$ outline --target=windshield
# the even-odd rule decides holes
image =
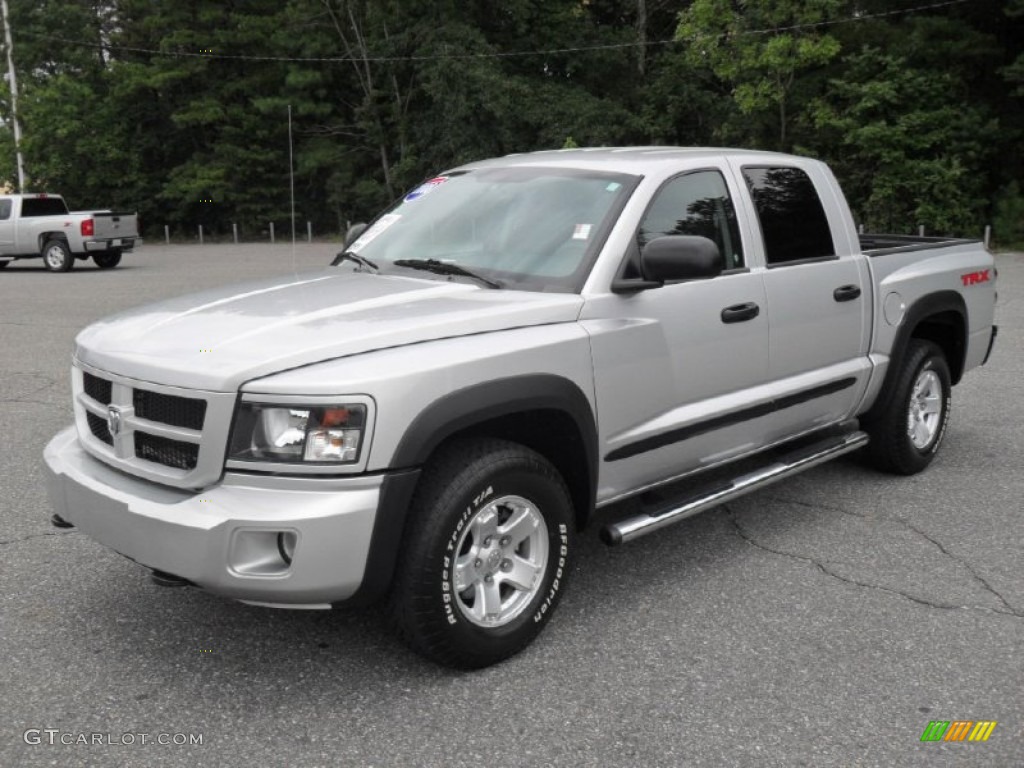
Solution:
[[[410,274],[409,268],[394,264],[398,261],[431,259],[459,266],[511,288],[533,290],[578,291],[603,240],[638,178],[628,175],[558,168],[508,167],[454,172],[424,182],[381,217],[352,244],[348,250],[381,266],[382,271]]]

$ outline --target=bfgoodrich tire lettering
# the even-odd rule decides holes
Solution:
[[[871,437],[868,447],[868,457],[873,465],[885,471],[907,475],[918,473],[931,463],[942,442],[949,418],[951,399],[951,377],[947,362],[941,349],[932,342],[919,339],[911,339],[891,391],[883,394],[887,399],[884,406],[874,419],[864,425]]]
[[[542,456],[520,445],[492,438],[457,441],[441,449],[429,462],[410,507],[410,515],[389,600],[391,613],[401,637],[416,651],[440,663],[461,668],[480,668],[511,656],[531,642],[549,620],[565,587],[573,553],[573,512],[571,499],[561,476]]]

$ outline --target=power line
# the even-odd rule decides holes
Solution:
[[[695,42],[720,36],[709,34],[650,41],[638,41],[534,50],[439,54],[434,55],[295,57],[236,54],[220,54],[185,51],[171,51],[131,46],[108,45],[47,35],[19,32],[19,36],[50,40],[67,45],[102,49],[110,53],[138,53],[164,57],[263,62],[327,63],[346,62],[372,63],[511,58],[671,45]],[[913,7],[852,16],[839,19],[737,32],[736,36],[762,36],[807,29],[815,29],[900,15],[905,15],[968,3],[973,0],[943,0],[938,2]]]

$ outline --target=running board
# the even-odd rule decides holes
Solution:
[[[831,459],[858,449],[867,444],[869,437],[865,432],[857,431],[837,437],[825,439],[787,454],[765,467],[724,482],[710,485],[694,495],[681,500],[675,500],[662,507],[605,526],[600,533],[602,541],[610,546],[617,546],[645,535],[761,488]]]

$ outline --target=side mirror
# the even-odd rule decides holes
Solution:
[[[346,249],[360,237],[367,228],[367,223],[362,222],[351,225],[347,230],[344,241],[344,246]]]
[[[645,245],[641,253],[641,269],[645,280],[659,283],[682,280],[711,278],[720,274],[724,267],[724,260],[716,244],[711,240],[702,236],[670,235],[653,239]]]

